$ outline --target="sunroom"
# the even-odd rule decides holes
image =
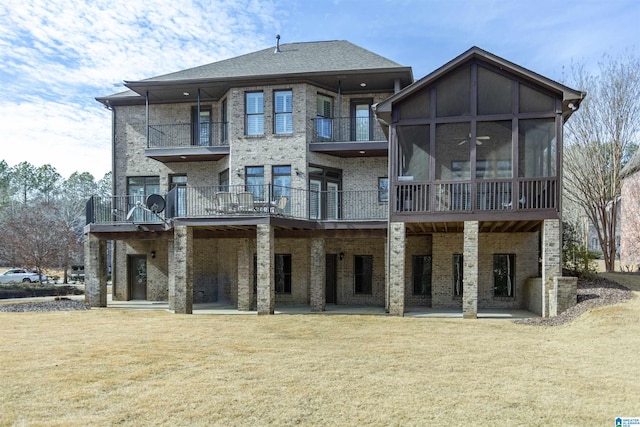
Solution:
[[[528,309],[544,316],[551,314],[551,292],[561,275],[560,254],[561,239],[562,125],[579,106],[585,94],[569,88],[478,48],[473,48],[373,108],[389,137],[389,312],[402,316],[405,306],[415,303],[416,291],[406,284],[410,280],[408,263],[414,258],[411,238],[431,242],[425,252],[432,263],[429,302],[433,307],[462,307],[464,317],[476,318],[478,308],[504,307]],[[508,278],[506,287],[500,281],[503,276]]]

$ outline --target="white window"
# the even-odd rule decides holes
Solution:
[[[264,134],[264,107],[263,92],[250,92],[245,94],[246,98],[245,106],[246,110],[246,135],[260,135]]]
[[[274,133],[279,134],[290,134],[293,132],[292,117],[292,90],[287,90],[283,91],[274,91]]]

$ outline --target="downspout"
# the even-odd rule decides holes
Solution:
[[[145,100],[145,109],[146,129],[146,145],[148,149],[149,147],[149,91],[146,91]]]
[[[338,141],[342,141],[341,136],[341,82],[339,79],[338,84],[338,94],[337,98],[338,102],[338,118],[337,122],[338,130]]]
[[[200,98],[200,88],[198,88],[197,91],[197,107],[196,128],[196,135],[197,135],[194,139],[194,141],[196,145],[200,145],[201,143],[200,139],[201,135],[200,130],[201,123],[200,122],[200,111],[201,107]]]

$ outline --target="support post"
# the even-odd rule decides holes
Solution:
[[[311,311],[316,312],[324,311],[326,302],[325,290],[326,286],[326,264],[325,239],[319,238],[314,238],[311,242],[311,262],[310,293]]]
[[[401,222],[390,223],[389,234],[389,264],[389,314],[397,316],[404,316],[405,296],[405,275],[406,231],[405,223]]]
[[[257,224],[257,309],[258,315],[263,315],[274,314],[275,298],[274,267],[274,231],[272,226],[268,224]]]
[[[91,307],[107,307],[107,286],[106,263],[106,240],[99,240],[94,234],[90,233],[86,235],[84,246],[85,258],[85,302]]]
[[[175,298],[175,305],[174,312],[182,314],[192,314],[193,302],[193,229],[186,226],[176,226],[174,230],[174,252]]]
[[[543,221],[542,252],[542,317],[549,317],[552,305],[549,300],[550,296],[550,291],[554,289],[554,277],[561,277],[561,246],[560,219],[548,219]]]
[[[237,271],[238,278],[237,301],[237,309],[241,311],[251,311],[253,304],[253,295],[252,276],[251,272],[253,263],[250,243],[250,239],[242,239],[238,248]]]
[[[479,221],[464,221],[464,228],[463,259],[464,264],[463,271],[463,318],[468,319],[476,319],[478,311],[477,303],[478,301],[478,268],[479,246]]]

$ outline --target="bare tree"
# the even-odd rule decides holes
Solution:
[[[0,246],[3,252],[3,258],[9,254],[14,264],[36,269],[40,275],[45,268],[58,267],[60,248],[72,247],[77,244],[76,234],[67,225],[62,219],[57,209],[42,202],[31,205],[17,205],[6,214],[0,224]]]
[[[589,95],[581,105],[580,110],[567,122],[566,147],[564,159],[566,196],[578,204],[595,228],[602,251],[606,270],[613,271],[616,257],[616,229],[618,225],[618,206],[620,202],[621,184],[620,172],[633,153],[637,146],[638,133],[640,129],[640,58],[632,53],[619,58],[604,56],[599,66],[599,75],[592,75],[583,66],[576,66],[573,70],[574,85],[586,91]]]

